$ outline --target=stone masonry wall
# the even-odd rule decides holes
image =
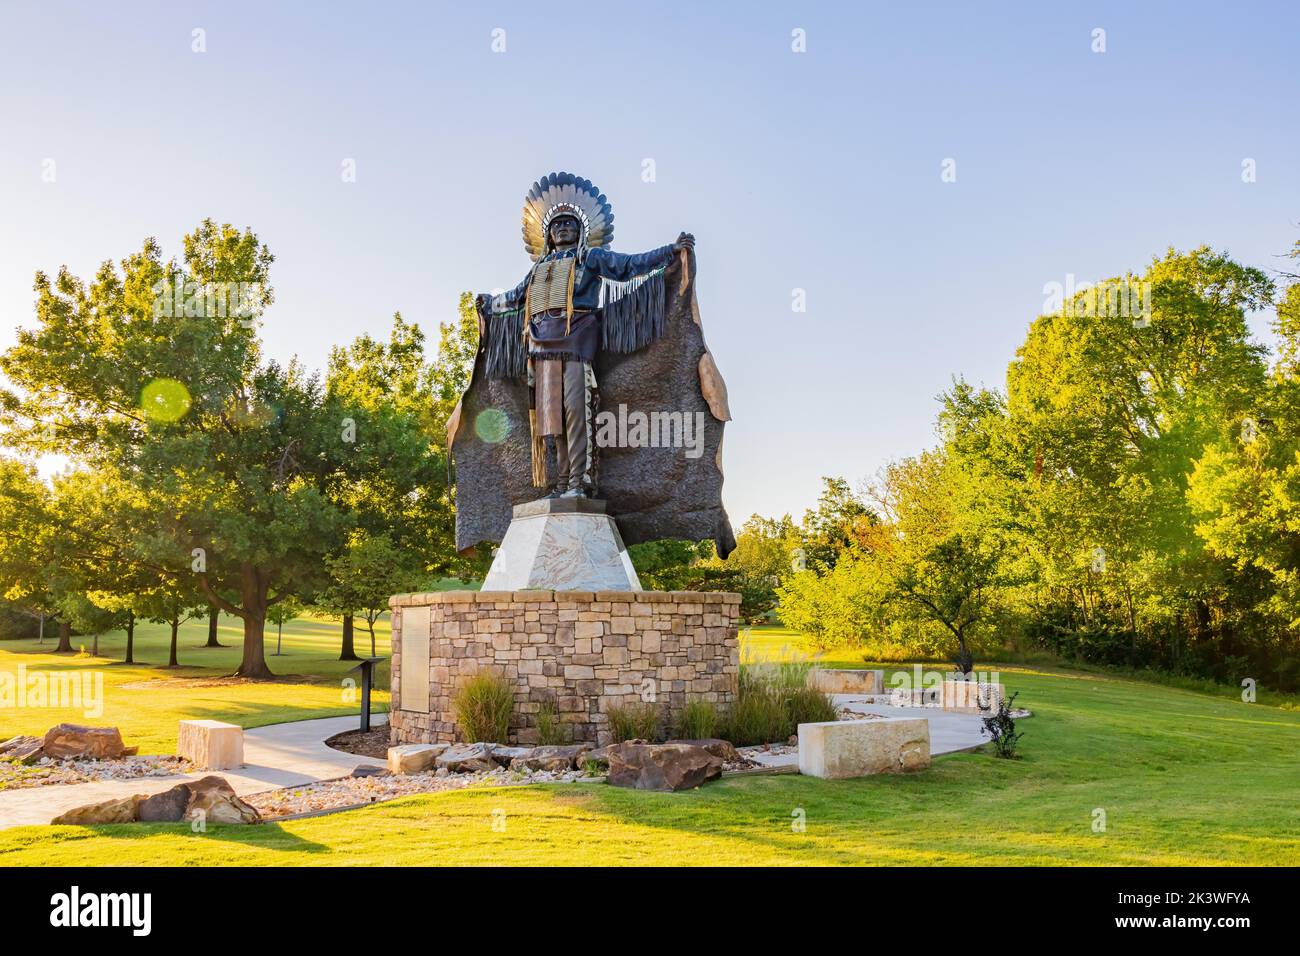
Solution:
[[[546,701],[552,703],[576,742],[609,743],[608,707],[638,703],[652,695],[668,729],[688,699],[702,698],[725,708],[733,701],[738,671],[738,594],[699,592],[591,592],[513,591],[509,592],[457,591],[402,595],[391,598],[393,639],[391,727],[393,743],[454,742],[460,738],[453,711],[453,694],[462,681],[482,670],[503,674],[516,688],[509,744],[538,743],[537,716]],[[423,675],[416,672],[403,681],[404,646],[422,648],[425,608],[428,615],[428,700],[401,700],[403,683],[413,697],[423,697]]]

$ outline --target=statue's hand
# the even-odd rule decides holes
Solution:
[[[681,232],[674,245],[674,250],[685,250],[690,251],[694,250],[695,238],[691,233]]]
[[[482,312],[486,312],[488,309],[491,301],[490,296],[484,293],[480,293],[475,296],[475,304],[477,309]]]

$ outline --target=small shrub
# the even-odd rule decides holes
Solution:
[[[676,729],[676,736],[681,739],[694,740],[714,738],[720,723],[717,707],[712,702],[701,699],[695,699],[687,702],[678,717]]]
[[[468,679],[456,692],[453,699],[453,708],[465,742],[484,742],[505,743],[508,737],[510,717],[514,706],[513,686],[504,676],[489,672],[481,672]]]
[[[539,744],[545,746],[566,744],[568,736],[565,725],[560,721],[557,709],[553,702],[547,701],[542,704],[537,716],[538,736]]]
[[[613,705],[608,708],[608,715],[611,732],[616,743],[638,739],[653,741],[659,736],[659,712],[655,704],[646,702],[623,705]]]
[[[1004,695],[1000,700],[995,713],[991,707],[981,703],[980,707],[982,711],[991,715],[983,718],[983,732],[990,736],[999,757],[1009,759],[1017,759],[1016,749],[1017,743],[1024,733],[1015,733],[1015,720],[1011,715],[1018,692],[1007,699]]]

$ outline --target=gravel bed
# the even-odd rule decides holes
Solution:
[[[748,766],[762,766],[763,764],[749,759],[750,755],[778,756],[798,753],[798,745],[771,743],[737,748],[737,751]]]
[[[30,765],[0,760],[0,790],[29,788],[43,786],[170,776],[190,772],[191,768],[189,762],[172,755],[147,755],[125,757],[112,760],[42,758]]]
[[[415,794],[440,792],[478,786],[503,786],[545,783],[569,783],[593,779],[580,771],[552,772],[541,771],[524,773],[501,768],[490,772],[466,773],[450,773],[444,770],[414,774],[390,774],[386,772],[368,776],[342,778],[248,795],[242,798],[257,809],[264,819],[274,819],[286,816],[385,801]]]

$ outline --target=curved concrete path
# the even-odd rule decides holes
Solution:
[[[236,771],[211,771],[225,778],[239,796],[346,776],[359,766],[385,766],[384,761],[328,748],[322,741],[344,731],[358,729],[358,715],[284,723],[244,731],[245,765]],[[76,807],[135,794],[151,794],[164,791],[182,782],[208,776],[209,772],[49,786],[0,791],[0,829],[23,825],[48,824],[53,818]],[[387,714],[376,714],[371,717],[372,725],[387,723]]]

